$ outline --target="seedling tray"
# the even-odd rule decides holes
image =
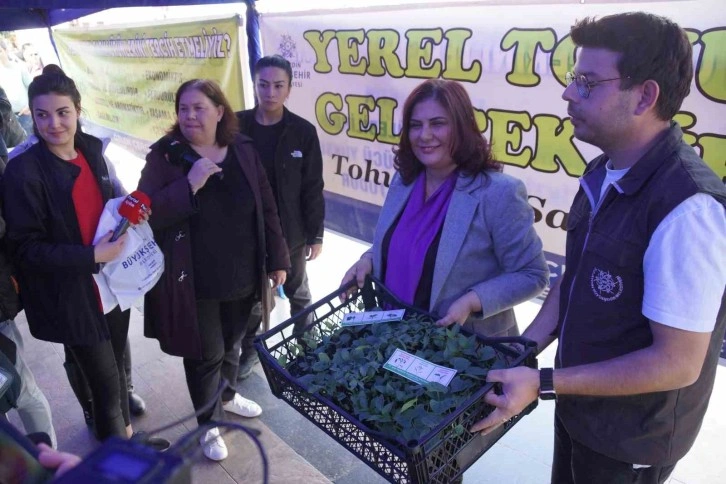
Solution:
[[[529,407],[493,432],[485,436],[470,433],[467,429],[493,411],[493,407],[483,402],[484,395],[495,387],[489,382],[474,392],[470,398],[451,413],[436,427],[420,439],[405,442],[387,437],[372,429],[323,395],[309,393],[278,361],[292,361],[299,350],[297,335],[292,332],[295,321],[308,318],[312,314],[311,329],[323,323],[340,325],[347,313],[381,308],[406,310],[406,318],[426,313],[402,302],[374,278],[368,277],[364,286],[345,302],[339,302],[339,289],[283,323],[256,338],[255,346],[272,393],[287,403],[390,482],[415,484],[424,483],[447,484],[455,480],[522,418],[537,406],[536,400]],[[476,338],[508,358],[512,367],[523,365],[536,368],[535,343],[524,338],[511,337],[507,338]],[[347,288],[356,286],[353,280]]]

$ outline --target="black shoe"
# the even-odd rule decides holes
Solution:
[[[170,441],[164,438],[160,437],[149,437],[147,433],[143,431],[138,431],[133,433],[131,439],[138,442],[142,443],[147,446],[158,452],[163,452],[169,449],[171,445]]]
[[[146,410],[146,405],[143,399],[138,395],[129,389],[128,394],[129,410],[131,414],[135,416],[139,416],[144,414]]]
[[[247,357],[240,358],[241,359],[238,371],[238,380],[243,380],[249,377],[252,373],[254,366],[260,362],[259,358],[256,352]]]

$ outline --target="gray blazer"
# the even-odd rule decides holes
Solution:
[[[511,336],[519,334],[514,313],[513,306],[538,295],[547,286],[549,273],[542,249],[542,244],[533,227],[533,209],[528,205],[525,186],[520,180],[500,172],[489,172],[473,177],[459,176],[446,215],[435,263],[429,311],[440,316],[444,315],[452,303],[467,291],[475,291],[482,304],[482,312],[471,315],[463,327],[482,336]],[[406,205],[414,184],[405,186],[397,173],[391,184],[377,223],[372,250],[374,274],[381,277],[381,246],[384,236]]]

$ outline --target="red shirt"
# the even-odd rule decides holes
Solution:
[[[100,218],[104,207],[102,194],[99,185],[84,156],[78,149],[76,158],[68,161],[80,168],[80,172],[74,184],[72,192],[72,197],[77,218],[82,239],[83,245],[92,245]],[[94,290],[101,312],[103,309],[99,291],[94,279]]]
[[[77,150],[78,156],[74,159],[68,161],[80,168],[80,173],[75,182],[72,192],[72,197],[83,243],[85,245],[92,245],[96,231],[103,209],[103,199],[99,185],[84,156],[81,152]]]

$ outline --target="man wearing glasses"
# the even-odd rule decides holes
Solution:
[[[555,369],[520,368],[489,371],[488,381],[502,382],[503,395],[488,394],[485,399],[497,409],[470,430],[487,432],[520,411],[537,398],[556,399],[555,447],[551,479],[553,483],[665,483],[677,463],[690,449],[699,431],[712,389],[726,324],[724,289],[726,282],[726,191],[722,182],[684,141],[681,129],[672,119],[689,91],[693,75],[691,46],[685,32],[670,20],[645,13],[628,13],[580,21],[571,30],[572,39],[579,49],[574,73],[567,74],[568,85],[563,94],[576,138],[601,148],[603,154],[589,163],[569,213],[565,273],[552,288],[537,317],[523,335],[537,342],[540,351],[559,339]]]

